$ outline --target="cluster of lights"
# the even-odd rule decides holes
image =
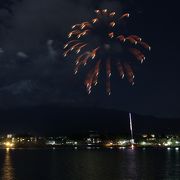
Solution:
[[[11,142],[7,142],[9,141],[5,142],[4,144],[6,147],[7,148],[11,148],[15,145]]]

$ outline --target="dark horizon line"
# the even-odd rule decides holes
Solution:
[[[102,110],[106,110],[117,111],[123,113],[132,113],[134,115],[145,117],[150,117],[160,119],[168,119],[166,120],[172,119],[176,120],[180,119],[180,117],[169,117],[161,116],[145,113],[125,110],[120,109],[116,107],[109,107],[97,106],[85,104],[80,104],[78,107],[78,104],[74,103],[52,103],[48,104],[47,102],[47,104],[29,105],[24,106],[8,107],[0,107],[0,111],[11,111],[23,109],[27,110],[39,108],[48,108],[52,109],[53,108],[66,109],[70,108],[71,109],[88,109],[95,110],[99,109]]]

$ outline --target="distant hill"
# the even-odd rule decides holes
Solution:
[[[54,105],[50,106],[28,107],[12,109],[4,110],[0,110],[0,134],[10,132],[26,132],[47,134],[55,134],[78,133],[82,133],[86,132],[90,130],[96,130],[103,133],[129,133],[129,125],[128,112],[110,109],[106,109],[85,107],[63,107],[59,105]],[[180,119],[163,119],[150,116],[144,116],[133,113],[133,124],[135,133],[139,134],[148,132],[151,133],[180,133]]]

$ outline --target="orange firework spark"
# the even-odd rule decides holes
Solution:
[[[124,29],[122,21],[124,21],[131,16],[128,12],[120,16],[117,16],[116,12],[111,12],[106,9],[102,10],[95,10],[96,16],[92,20],[73,25],[72,27],[72,31],[68,33],[68,38],[70,39],[64,46],[65,51],[64,54],[64,58],[68,55],[73,52],[80,54],[75,61],[75,68],[74,73],[77,74],[81,66],[85,66],[88,64],[92,64],[90,70],[87,74],[84,84],[87,90],[88,94],[91,94],[92,88],[98,84],[98,79],[100,71],[102,65],[105,64],[106,70],[106,92],[109,96],[111,93],[111,84],[110,82],[112,74],[112,65],[114,64],[121,78],[127,77],[128,81],[134,86],[134,78],[135,78],[131,62],[134,59],[136,59],[142,63],[143,63],[145,59],[145,55],[143,53],[144,50],[151,50],[151,47],[146,43],[142,41],[142,38],[136,35],[129,35],[124,31],[120,29]]]

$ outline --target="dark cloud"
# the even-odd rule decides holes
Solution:
[[[33,89],[33,85],[31,81],[32,80],[26,80],[18,82],[17,82],[7,86],[0,88],[0,93],[6,92],[6,93],[8,92],[13,95],[17,95],[25,93],[31,93]]]
[[[48,0],[41,0],[35,1],[27,0],[15,9],[15,15],[13,21],[13,28],[10,33],[8,38],[5,39],[5,44],[7,48],[17,49],[21,49],[27,51],[31,51],[35,49],[38,51],[41,46],[49,39],[58,38],[63,40],[69,28],[74,22],[78,22],[86,19],[88,15],[90,15],[88,8],[79,4],[79,5],[69,1],[62,1],[56,0],[52,1]],[[8,40],[11,39],[11,41]]]

